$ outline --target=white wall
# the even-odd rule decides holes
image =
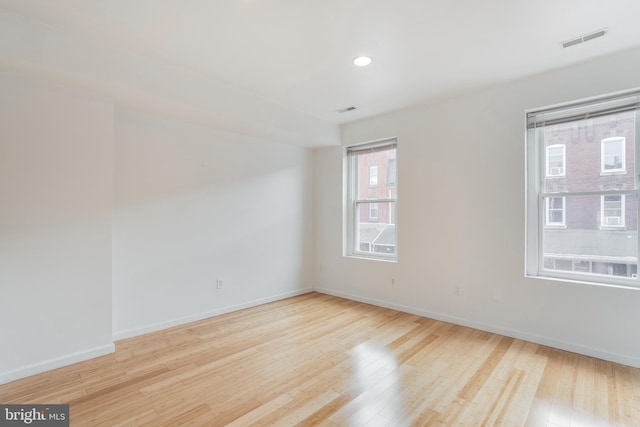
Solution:
[[[73,91],[0,71],[0,208],[0,383],[73,362],[113,351],[111,328],[111,225],[113,145],[113,109],[111,104],[79,94]]]
[[[117,339],[308,291],[312,287],[313,183],[313,153],[306,149],[232,134],[122,109],[116,111],[115,198],[113,217],[113,280],[114,334]],[[216,279],[223,280],[224,289],[216,289]]]
[[[308,147],[338,142],[338,126],[283,107],[241,89],[186,69],[78,37],[0,8],[0,383],[113,351],[112,340],[308,291],[313,283],[313,154],[308,150],[274,142],[286,142]],[[224,289],[215,291],[215,279],[223,279]]]
[[[605,58],[464,95],[438,104],[420,106],[343,126],[343,145],[394,136],[398,136],[399,206],[399,260],[397,264],[342,257],[342,148],[327,148],[316,151],[316,286],[318,290],[526,339],[640,367],[640,291],[524,278],[524,110],[640,86],[640,48]],[[455,285],[462,285],[462,296],[455,295]]]
[[[114,351],[114,340],[310,291],[313,281],[313,153],[307,149],[216,130],[122,108],[80,90],[0,69],[0,314],[0,383],[2,383]],[[223,279],[224,289],[216,289],[216,279]]]

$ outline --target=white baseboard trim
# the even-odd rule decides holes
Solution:
[[[312,292],[312,288],[297,290],[283,293],[234,305],[228,306],[205,312],[165,321],[113,333],[113,341],[117,341],[153,332],[188,323],[197,321],[216,316],[276,301]]]
[[[5,384],[23,378],[73,364],[112,353],[115,351],[115,345],[113,343],[106,345],[86,350],[51,359],[16,369],[0,373],[0,384]]]
[[[459,325],[494,333],[555,348],[600,359],[622,364],[630,367],[640,368],[640,358],[613,353],[590,347],[574,344],[521,331],[475,321],[439,313],[368,297],[364,297],[340,291],[319,287],[315,287],[314,291],[338,297],[386,308]]]

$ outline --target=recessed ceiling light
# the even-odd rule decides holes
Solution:
[[[370,57],[365,56],[361,56],[354,59],[353,62],[355,65],[361,67],[369,65],[372,61]]]

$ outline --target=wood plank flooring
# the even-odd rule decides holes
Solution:
[[[316,293],[312,293],[117,342],[116,353],[0,386],[0,403],[70,403],[71,426],[316,426],[539,426],[562,427],[611,426],[640,426],[640,370],[477,330]]]

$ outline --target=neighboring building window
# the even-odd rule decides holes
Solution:
[[[636,91],[527,112],[526,161],[527,170],[526,225],[526,275],[624,286],[640,287],[638,276],[638,179],[635,161],[638,148],[636,115],[640,109],[640,91]],[[556,141],[572,141],[567,144],[557,144]]]
[[[378,204],[376,203],[370,203],[369,206],[369,219],[372,221],[377,221],[378,219]]]
[[[601,142],[601,173],[613,173],[626,172],[625,155],[625,138],[623,137],[604,138]]]
[[[625,195],[605,195],[601,197],[601,227],[625,227]]]
[[[549,227],[565,227],[565,197],[550,197],[546,199],[546,225]]]
[[[396,158],[396,140],[386,140],[377,142],[346,147],[347,165],[347,181],[346,185],[348,202],[345,208],[346,219],[345,238],[345,255],[350,256],[355,256],[389,260],[397,260],[396,210],[397,206],[397,188],[396,167],[387,169],[384,165],[391,164],[390,160]],[[384,169],[379,171],[378,165],[382,165]],[[379,181],[378,172],[383,172]],[[383,176],[386,170],[387,176]]]
[[[546,147],[546,174],[548,177],[565,176],[565,166],[566,146],[563,144],[554,144]]]
[[[637,268],[637,264],[628,264],[623,260],[614,260],[607,262],[585,260],[574,260],[549,257],[545,257],[544,262],[544,268],[551,270],[558,270],[563,271],[595,274],[600,275],[624,277],[631,279],[638,279]]]
[[[370,187],[374,187],[378,185],[378,166],[376,165],[373,165],[369,166],[369,185]]]

